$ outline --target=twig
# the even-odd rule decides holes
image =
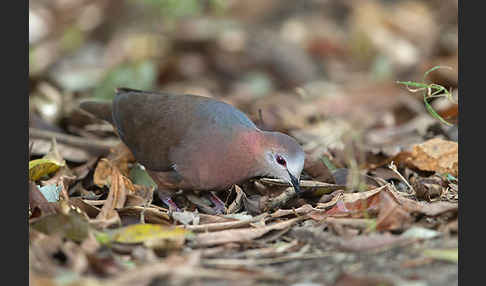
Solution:
[[[267,210],[271,211],[276,209],[284,205],[289,201],[294,198],[297,197],[297,193],[295,191],[293,187],[289,187],[283,192],[279,195],[271,200],[269,203]]]
[[[145,224],[145,212],[151,203],[152,203],[153,199],[153,193],[156,187],[152,186],[150,191],[150,195],[148,201],[146,201],[143,205],[143,209],[140,215],[140,222],[143,224]]]
[[[396,166],[392,160],[388,167],[390,169],[398,175],[404,182],[413,192],[414,194],[415,192],[414,188],[408,183],[408,182],[398,171]]]
[[[188,225],[182,227],[184,228],[195,232],[202,231],[218,231],[228,229],[238,228],[250,225],[252,223],[260,221],[262,218],[266,218],[270,216],[268,213],[264,213],[264,214],[254,217],[250,219],[241,220],[226,222],[216,223],[212,223],[200,225]]]

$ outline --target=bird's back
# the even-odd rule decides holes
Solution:
[[[209,142],[218,142],[218,146],[223,149],[230,144],[235,133],[240,130],[257,130],[255,124],[242,112],[230,105],[210,98],[192,95],[179,95],[140,91],[122,88],[117,91],[112,107],[113,123],[116,127],[121,139],[131,150],[137,160],[151,170],[160,171],[167,171],[173,168],[176,163],[189,164],[193,161],[185,157],[198,156],[203,156],[210,153],[213,148],[208,146]]]

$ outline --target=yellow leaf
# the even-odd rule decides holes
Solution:
[[[135,224],[119,229],[115,233],[112,237],[112,241],[122,243],[142,243],[148,241],[165,239],[172,240],[179,240],[183,239],[188,235],[192,233],[186,229],[180,228],[169,227],[165,226],[156,224]]]
[[[439,260],[443,260],[455,263],[459,262],[458,261],[458,250],[457,248],[455,249],[429,249],[425,250],[423,254],[428,257],[434,258]]]
[[[65,166],[63,165],[65,164],[54,161],[55,160],[40,158],[42,159],[39,159],[33,160],[29,162],[29,176],[30,180],[35,181],[45,176],[57,171],[61,166]]]

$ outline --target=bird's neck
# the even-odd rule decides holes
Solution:
[[[264,150],[263,149],[265,137],[263,132],[259,130],[249,130],[244,132],[240,132],[236,141],[237,143],[233,146],[238,148],[238,152],[235,152],[235,154],[239,154],[239,158],[240,162],[246,171],[244,175],[250,177],[259,176],[262,171],[260,167],[262,163]]]

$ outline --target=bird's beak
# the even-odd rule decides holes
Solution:
[[[288,172],[291,179],[291,182],[293,186],[296,193],[299,193],[300,191],[300,186],[299,179],[298,179],[289,172]]]

